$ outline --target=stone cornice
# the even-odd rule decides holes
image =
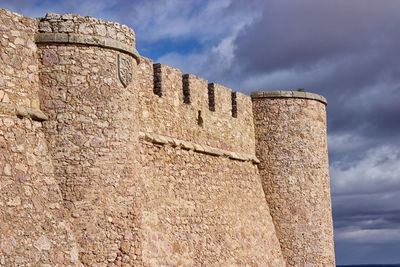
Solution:
[[[215,156],[225,156],[231,159],[242,161],[250,161],[257,164],[261,162],[253,155],[249,155],[230,151],[217,148],[211,147],[207,145],[199,144],[170,137],[156,134],[150,133],[139,132],[139,138],[145,141],[152,143],[166,145],[170,145],[183,148],[189,150],[193,150],[193,151]]]
[[[140,62],[140,56],[136,49],[133,47],[119,41],[110,38],[97,36],[86,35],[82,34],[70,33],[37,33],[35,36],[36,43],[57,43],[76,44],[80,44],[100,47],[112,49],[127,53],[134,57],[138,65]]]
[[[251,97],[254,98],[298,98],[315,100],[327,105],[327,100],[322,96],[314,93],[297,91],[254,91],[252,92],[251,93]]]
[[[5,103],[0,103],[0,114],[3,114],[16,116],[20,118],[24,117],[29,118],[36,121],[44,121],[48,119],[46,115],[40,110],[38,109],[34,109],[27,107],[21,106]]]

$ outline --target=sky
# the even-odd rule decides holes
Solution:
[[[159,62],[179,68],[185,73],[190,73],[248,94],[256,90],[295,90],[302,87],[308,91],[321,94],[327,98],[328,137],[336,255],[337,264],[347,264],[400,263],[400,4],[400,0],[204,0],[59,0],[0,0],[0,6],[31,17],[42,17],[47,12],[74,13],[93,16],[122,23],[132,27],[136,33],[137,48],[140,54]]]

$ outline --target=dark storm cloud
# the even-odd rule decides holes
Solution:
[[[296,87],[305,87],[323,94],[328,98],[330,113],[329,119],[330,133],[355,130],[360,134],[375,136],[390,134],[399,129],[400,124],[396,123],[400,108],[397,104],[400,99],[399,89],[400,79],[400,33],[400,17],[397,12],[400,8],[400,1],[394,0],[377,1],[373,0],[343,0],[339,1],[268,1],[263,6],[264,13],[260,21],[241,32],[237,39],[236,59],[244,65],[243,69],[250,79],[253,75],[290,71],[297,77],[317,69],[325,75],[315,75],[315,80],[302,81],[301,79],[293,79],[282,84],[280,89],[291,89],[296,88],[295,82],[301,82]],[[268,78],[260,86],[277,88],[277,84],[268,84]],[[370,95],[365,104],[361,102],[365,99],[364,95]]]
[[[337,195],[336,198],[334,213],[336,219],[335,222],[335,226],[343,228],[352,227],[359,227],[365,229],[375,229],[386,228],[390,229],[397,228],[400,221],[400,207],[392,205],[386,205],[389,203],[400,203],[399,187],[397,190],[392,190],[384,194],[380,193],[361,194],[349,195]]]
[[[247,85],[254,86],[268,90],[274,89],[281,90],[303,87],[326,96],[328,100],[328,125],[330,135],[351,134],[371,139],[368,145],[380,145],[384,142],[400,145],[398,135],[400,128],[399,118],[400,112],[400,58],[398,54],[400,50],[400,17],[397,13],[400,9],[400,1],[394,0],[374,1],[376,0],[304,1],[273,1],[259,2],[264,14],[259,21],[243,30],[236,40],[236,61],[243,64],[241,79],[247,77]],[[372,139],[382,138],[378,143]]]
[[[273,0],[259,3],[264,12],[262,18],[257,24],[243,32],[243,38],[239,37],[238,50],[238,58],[247,62],[250,71],[273,71],[295,67],[306,68],[324,59],[332,59],[348,54],[352,55],[367,50],[381,49],[381,44],[393,44],[387,38],[391,40],[400,38],[397,33],[400,20],[398,13],[400,9],[400,2],[396,0],[385,0],[381,1],[369,0],[341,0],[337,1],[317,0],[289,1]]]

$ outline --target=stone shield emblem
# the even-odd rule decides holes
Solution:
[[[120,80],[124,87],[126,87],[132,82],[133,76],[133,66],[131,57],[120,54],[118,56],[118,75]]]

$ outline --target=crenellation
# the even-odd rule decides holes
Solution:
[[[191,104],[195,108],[201,110],[208,109],[208,81],[192,74],[183,74],[184,101],[185,104]]]
[[[166,100],[164,101],[171,101],[175,106],[177,101],[182,102],[183,97],[182,94],[182,82],[179,78],[182,77],[182,73],[179,69],[159,63],[154,64],[153,70],[155,74],[153,75],[158,79],[154,81],[161,89],[162,95]],[[175,78],[179,77],[178,79]]]
[[[141,127],[141,131],[163,135],[195,142],[243,153],[248,150],[254,153],[254,143],[251,138],[253,129],[251,110],[251,101],[240,102],[238,106],[243,107],[243,113],[232,121],[232,108],[231,89],[217,84],[211,84],[215,91],[215,111],[210,110],[209,82],[192,74],[184,74],[178,69],[160,63],[154,64],[148,59],[142,58],[143,62],[138,67],[138,78],[140,82],[139,94]],[[185,103],[185,89],[188,93],[189,103]]]
[[[215,99],[215,109],[218,115],[216,116],[220,116],[231,117],[231,113],[232,105],[231,96],[232,90],[229,88],[219,84],[215,83],[213,84]]]
[[[247,95],[174,68],[141,56],[136,52],[134,31],[124,25],[95,18],[76,15],[50,13],[36,21],[0,8],[0,265],[87,266],[286,266],[334,266],[333,240],[326,139],[325,97],[303,91],[260,91]]]
[[[120,24],[91,17],[90,16],[84,17],[74,14],[67,14],[61,15],[53,13],[47,13],[45,17],[37,19],[39,33],[69,33],[82,34],[88,36],[95,36],[112,38],[134,47],[135,45],[135,34],[133,30],[125,25]]]

